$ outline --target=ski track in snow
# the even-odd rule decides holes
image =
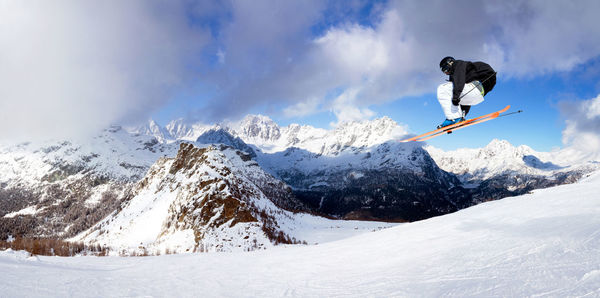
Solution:
[[[170,255],[154,257],[28,257],[24,252],[0,251],[0,297],[35,296],[63,297],[68,296],[119,297],[125,296],[180,297],[413,297],[563,297],[567,296],[600,297],[600,172],[577,183],[535,191],[531,194],[486,203],[443,216],[317,245],[276,247],[271,249],[246,253],[213,253]]]

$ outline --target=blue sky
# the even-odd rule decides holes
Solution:
[[[469,117],[473,117],[498,110],[510,104],[511,108],[507,113],[523,110],[522,113],[509,116],[456,132],[451,136],[439,137],[428,142],[434,146],[448,150],[467,147],[476,148],[482,147],[489,143],[494,138],[507,140],[514,145],[527,145],[538,151],[549,151],[562,147],[562,133],[565,128],[565,115],[561,114],[560,103],[571,105],[576,105],[582,100],[594,98],[600,94],[600,85],[597,77],[585,77],[584,73],[587,67],[595,63],[591,62],[580,66],[571,71],[525,79],[506,78],[499,74],[499,79],[493,90],[486,97],[484,103],[472,108]],[[409,125],[411,131],[416,133],[425,132],[444,118],[434,92],[420,96],[416,96],[406,100],[398,100],[374,109],[380,115],[386,115],[395,120]]]
[[[505,139],[516,145],[526,144],[541,152],[571,146],[589,150],[600,150],[600,70],[600,28],[597,24],[600,1],[402,1],[331,0],[277,1],[273,0],[179,1],[82,1],[60,0],[53,2],[7,0],[0,14],[0,27],[12,29],[0,31],[0,55],[4,61],[0,74],[4,87],[0,89],[0,132],[3,138],[24,139],[39,137],[91,134],[111,124],[133,125],[154,118],[160,125],[178,117],[208,123],[239,119],[250,113],[269,116],[281,125],[296,123],[331,129],[342,122],[365,120],[388,116],[415,133],[430,130],[443,120],[443,114],[435,97],[436,87],[446,78],[437,68],[440,58],[450,55],[459,59],[488,62],[500,73],[497,85],[482,104],[471,109],[471,116],[487,113],[511,104],[513,112],[521,108],[524,113],[499,119],[433,140],[431,144],[446,150],[464,147],[482,147],[494,138]]]
[[[447,150],[465,147],[483,147],[494,138],[505,139],[516,145],[526,144],[539,151],[548,151],[562,147],[562,132],[565,127],[565,120],[559,109],[559,102],[576,102],[596,97],[599,93],[598,72],[593,71],[598,65],[598,53],[589,53],[588,58],[570,67],[552,69],[549,65],[561,63],[553,60],[562,55],[548,56],[548,61],[540,61],[544,65],[528,74],[528,66],[513,71],[509,65],[507,75],[500,69],[498,84],[482,105],[473,108],[471,116],[487,113],[501,108],[508,104],[512,106],[511,112],[523,109],[524,113],[507,117],[445,137],[440,137],[428,143]],[[349,120],[359,120],[387,116],[408,127],[411,132],[418,133],[430,130],[444,120],[435,93],[437,83],[447,78],[440,72],[436,73],[440,56],[433,56],[428,60],[422,60],[423,65],[418,67],[415,76],[427,77],[429,88],[423,87],[412,94],[382,94],[388,99],[376,100],[374,104],[357,105],[369,111]],[[346,8],[339,2],[331,2],[322,9],[322,16],[310,24],[310,33],[302,37],[315,41],[340,27],[351,32],[353,25],[374,30],[376,35],[385,14],[396,5],[403,7],[401,3],[391,3],[387,1],[357,1],[354,7]],[[292,103],[280,103],[275,100],[267,100],[248,109],[246,113],[263,114],[269,116],[282,126],[292,123],[306,124],[323,128],[332,128],[339,120],[339,115],[332,106],[319,108],[308,115],[288,116],[280,112]],[[183,96],[153,116],[163,124],[177,117],[194,118],[186,115],[187,111],[204,109],[203,103],[219,95],[209,91],[204,94],[207,100],[198,100],[197,95]],[[472,52],[462,57],[455,44],[447,44],[448,52],[458,58],[468,60],[482,60],[491,54]],[[342,94],[346,89],[343,85],[331,87],[328,93],[322,94],[322,103]],[[491,29],[476,37],[484,41],[498,33],[494,22],[485,22]],[[212,31],[217,34],[223,29],[212,21]],[[418,11],[424,8],[408,4],[404,6]],[[508,21],[520,22],[524,21],[517,15]],[[521,60],[516,59],[514,63],[526,64],[527,57]],[[492,57],[492,60],[507,60],[507,57]],[[442,45],[436,45],[442,54],[445,47]],[[421,11],[416,13],[424,18],[429,17]],[[373,99],[365,96],[359,101],[369,101]],[[402,63],[389,68],[403,68]],[[514,1],[514,5],[525,5]],[[533,26],[552,25],[548,23]],[[570,34],[568,30],[560,34]],[[230,14],[227,19],[233,21]],[[447,32],[435,32],[442,35]],[[567,52],[565,59],[571,54]],[[436,10],[435,4],[431,9]]]
[[[596,78],[583,75],[587,67],[595,66],[593,61],[582,65],[571,71],[525,79],[506,78],[499,74],[498,83],[482,104],[473,108],[468,117],[474,117],[501,109],[507,105],[512,105],[508,113],[523,110],[520,114],[512,115],[468,129],[461,130],[450,136],[437,138],[427,142],[434,146],[448,150],[467,147],[476,148],[485,146],[494,138],[507,140],[515,145],[527,145],[538,151],[549,151],[562,147],[562,132],[565,127],[565,118],[560,112],[559,102],[575,106],[579,101],[593,98],[600,94],[600,84]],[[430,130],[443,121],[443,115],[434,91],[417,96],[412,96],[372,107],[376,118],[386,116],[399,123],[408,125],[411,132],[418,134]],[[293,123],[300,123],[322,128],[331,129],[331,122],[335,119],[335,115],[329,111],[322,112],[312,116],[300,118],[289,118],[257,108],[253,113],[266,113],[279,124],[284,126]],[[440,81],[447,78],[440,73]],[[172,117],[164,117],[163,121],[169,121]]]

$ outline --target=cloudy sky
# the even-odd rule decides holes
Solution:
[[[136,124],[152,117],[162,124],[179,117],[209,123],[238,119],[250,113],[267,115],[283,126],[292,122],[328,128],[343,122],[388,116],[416,133],[430,130],[443,120],[443,114],[435,98],[435,89],[445,78],[438,68],[439,59],[449,55],[460,59],[487,62],[498,71],[498,84],[483,104],[473,109],[473,115],[487,113],[507,105],[526,111],[447,138],[439,138],[431,144],[447,149],[483,146],[495,137],[508,140],[515,145],[526,144],[542,152],[567,145],[599,150],[600,50],[599,1],[315,1],[244,1],[41,1],[0,0],[0,135],[5,139],[90,134],[113,123]]]

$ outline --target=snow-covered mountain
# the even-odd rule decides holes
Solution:
[[[298,198],[314,210],[336,217],[356,219],[379,219],[401,221],[411,221],[451,212],[470,205],[469,198],[462,193],[451,189],[461,183],[455,177],[439,169],[427,153],[417,144],[408,144],[396,142],[388,142],[376,146],[361,148],[349,147],[343,148],[334,156],[321,155],[297,148],[291,148],[279,153],[258,155],[257,160],[263,168],[293,187]]]
[[[481,202],[525,193],[533,189],[576,181],[581,176],[599,167],[599,163],[565,163],[561,154],[535,152],[526,146],[514,147],[504,141],[495,141],[484,148],[446,152],[418,143],[407,144],[395,142],[406,130],[389,118],[347,123],[330,130],[292,124],[282,128],[265,116],[248,116],[241,122],[206,125],[177,120],[162,128],[151,120],[146,126],[126,129],[114,126],[90,139],[20,144],[0,147],[0,241],[9,235],[71,237],[89,229],[103,219],[115,221],[116,211],[152,191],[139,185],[145,180],[148,186],[170,191],[160,192],[171,205],[182,192],[177,186],[185,184],[192,188],[206,178],[200,174],[192,175],[195,180],[175,183],[169,173],[167,160],[176,158],[181,143],[185,141],[203,149],[212,144],[217,148],[224,144],[242,152],[246,161],[276,184],[292,190],[290,196],[283,200],[272,187],[263,187],[253,182],[266,198],[280,208],[304,210],[337,218],[412,221],[453,212]],[[185,229],[198,232],[211,224],[207,221],[192,224],[189,220]],[[157,236],[155,241],[141,241],[150,247],[164,248],[161,243],[175,243]],[[233,163],[240,166],[235,154],[224,154],[221,164]],[[180,244],[187,249],[197,249],[200,244],[194,237],[194,244]],[[152,201],[138,200],[145,208],[155,210]],[[292,228],[278,227],[279,231],[293,238]],[[240,182],[223,176],[230,186]],[[200,195],[189,196],[187,202],[195,202]],[[212,242],[213,247],[229,247],[225,244]],[[256,189],[252,186],[239,185],[245,189]],[[160,174],[149,177],[150,170]],[[107,235],[119,234],[109,229]],[[235,197],[240,201],[248,201],[243,197]],[[294,202],[291,207],[284,202]],[[210,208],[220,208],[218,203]]]
[[[513,146],[508,141],[494,139],[486,146],[482,148],[472,149],[460,149],[452,151],[445,151],[429,146],[426,147],[431,156],[435,159],[439,166],[447,171],[460,175],[463,180],[467,181],[476,179],[481,180],[488,179],[500,173],[507,172],[517,172],[529,174],[547,174],[550,172],[564,169],[565,166],[561,166],[548,161],[544,162],[539,158],[542,154],[524,145],[517,147]]]
[[[293,196],[290,189],[285,184],[262,171],[249,155],[225,146],[209,146],[198,148],[191,144],[182,144],[175,158],[160,158],[151,168],[146,175],[133,189],[118,211],[74,239],[110,247],[114,250],[129,250],[138,248],[154,252],[158,250],[163,252],[168,249],[175,252],[248,250],[269,247],[274,243],[293,243],[299,241],[289,236],[289,232],[284,228],[294,226],[294,213],[289,212],[307,210]]]
[[[351,152],[359,155],[387,142],[394,142],[407,133],[406,128],[387,117],[366,121],[348,122],[330,130],[292,124],[282,128],[268,117],[259,115],[250,115],[238,122],[223,123],[215,125],[187,124],[181,119],[170,122],[165,130],[152,129],[154,122],[150,121],[144,131],[160,140],[164,134],[154,132],[168,130],[170,135],[164,139],[170,142],[181,140],[195,141],[202,136],[209,141],[220,141],[209,135],[218,132],[219,138],[223,138],[223,131],[239,142],[240,140],[253,148],[243,148],[228,141],[231,145],[242,150],[250,150],[266,154],[280,154],[288,150],[299,150],[319,156],[335,157]],[[551,173],[567,172],[575,167],[582,168],[595,168],[589,158],[577,160],[569,157],[573,155],[568,149],[555,152],[537,152],[525,145],[516,147],[506,141],[493,140],[487,147],[474,149],[462,149],[448,152],[429,146],[424,147],[428,153],[443,170],[459,175],[461,181],[466,182],[487,179],[510,171],[523,174],[547,176]]]
[[[281,128],[272,120],[266,116],[258,115],[249,115],[242,120],[237,124],[233,124],[231,131],[243,137],[250,143],[256,144],[265,143],[277,143],[284,135],[288,134],[289,129]]]
[[[429,146],[425,147],[441,169],[456,174],[466,187],[475,187],[484,182],[494,181],[503,185],[510,190],[537,188],[558,184],[574,182],[584,174],[599,168],[599,164],[594,162],[569,163],[562,152],[537,152],[525,145],[516,147],[506,141],[494,139],[486,147],[475,149],[460,149],[452,151],[445,151]],[[547,185],[535,185],[543,180],[547,181]]]
[[[461,182],[437,167],[426,151],[418,144],[405,144],[394,141],[404,130],[388,117],[371,121],[351,122],[329,131],[305,126],[291,125],[282,129],[265,116],[248,116],[238,124],[227,126],[217,126],[207,131],[196,140],[200,143],[222,143],[251,154],[264,170],[291,186],[296,196],[312,210],[330,216],[352,219],[380,219],[400,221],[416,220],[454,211],[472,204],[469,198],[462,190],[449,190]]]
[[[264,153],[271,153],[280,152],[293,147],[303,149],[310,152],[322,155],[334,156],[349,148],[357,149],[370,147],[397,139],[401,136],[407,134],[406,129],[387,117],[380,118],[370,121],[358,121],[345,123],[332,130],[327,130],[304,125],[292,124],[285,127],[281,127],[268,117],[260,115],[249,115],[240,121],[208,125],[197,123],[191,124],[182,119],[175,120],[168,123],[165,128],[158,128],[155,122],[151,120],[144,126],[131,128],[130,132],[152,136],[161,142],[170,143],[178,140],[189,141],[195,141],[200,137],[210,131],[224,131],[235,137],[239,138],[246,143],[254,146]]]
[[[176,147],[161,143],[154,137],[146,134],[130,133],[119,126],[113,126],[90,138],[83,140],[71,140],[22,143],[10,146],[0,147],[0,179],[6,189],[17,186],[40,184],[76,173],[93,171],[99,175],[126,181],[136,181],[145,175],[147,168],[155,162],[158,157],[173,154],[177,151]]]
[[[140,135],[144,135],[153,136],[158,142],[162,143],[166,143],[172,139],[170,131],[165,128],[160,126],[153,120],[149,120],[149,122],[145,125],[128,129],[130,133],[132,133]]]
[[[401,144],[394,141],[404,134],[406,130],[388,117],[374,120],[345,123],[332,130],[319,129],[308,126],[290,125],[286,127],[280,127],[268,117],[250,115],[238,123],[220,124],[207,129],[195,140],[199,143],[222,143],[246,152],[255,157],[260,166],[268,172],[293,187],[297,196],[314,211],[336,217],[364,219],[369,218],[393,220],[414,220],[455,211],[471,204],[470,199],[459,190],[448,190],[459,184],[458,180],[439,169],[420,144]],[[194,135],[198,132],[187,132],[186,135]]]
[[[577,183],[538,190],[521,196],[477,205],[455,213],[316,245],[274,248],[270,250],[244,253],[176,255],[154,257],[110,258],[86,257],[69,258],[53,257],[32,257],[22,252],[8,251],[0,252],[0,286],[5,296],[87,296],[91,294],[103,296],[121,296],[125,290],[132,296],[188,296],[200,293],[204,296],[298,297],[367,297],[596,297],[600,296],[600,189],[600,172]]]
[[[357,121],[345,123],[332,130],[328,130],[294,124],[282,128],[278,126],[271,120],[263,116],[247,116],[241,123],[228,130],[233,135],[239,137],[247,143],[255,146],[265,153],[274,153],[284,151],[291,148],[297,148],[320,155],[335,156],[347,150],[358,152],[362,149],[372,147],[398,138],[406,133],[405,129],[389,118],[385,117],[369,121]]]
[[[144,176],[149,168],[159,157],[173,155],[178,151],[174,145],[161,144],[155,137],[128,133],[120,127],[114,126],[87,140],[73,141],[53,141],[34,143],[25,143],[0,148],[0,238],[5,239],[9,234],[34,237],[67,237],[72,236],[88,228],[116,209],[132,185]]]
[[[238,137],[235,137],[221,128],[213,128],[200,135],[196,140],[197,143],[206,144],[225,144],[237,149],[245,152],[249,154],[252,158],[256,157],[255,150]]]
[[[214,127],[198,123],[189,123],[182,118],[171,121],[167,124],[165,128],[169,135],[169,141],[177,140],[190,141],[194,141],[201,135],[212,128]]]

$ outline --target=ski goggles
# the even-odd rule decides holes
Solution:
[[[451,67],[451,65],[447,64],[443,65],[441,68],[440,66],[441,71],[445,73],[450,71]]]

